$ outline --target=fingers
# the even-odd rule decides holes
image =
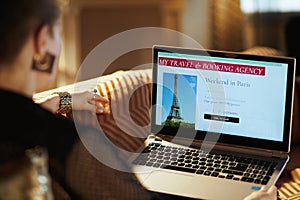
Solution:
[[[93,100],[98,101],[102,101],[100,102],[107,103],[108,101],[108,99],[104,97],[98,95],[97,93],[97,89],[95,88],[94,87],[93,94]]]
[[[266,192],[266,193],[270,195],[275,196],[277,195],[277,187],[273,185],[271,186],[267,187],[269,186],[263,186],[260,191]]]
[[[262,190],[256,191],[252,193],[243,200],[277,200],[277,190],[276,186],[274,186],[266,187],[268,186],[264,186],[260,189]]]
[[[93,97],[93,99],[89,101],[94,107],[94,112],[96,109],[96,113],[99,114],[106,114],[109,112],[105,109],[104,105],[110,102],[109,101],[107,98],[100,96],[96,94],[94,94]]]
[[[108,112],[108,110],[107,112],[102,104],[97,104],[97,103],[95,104],[86,104],[84,108],[81,110],[86,110],[91,112],[94,113],[96,112],[96,114],[107,114]]]
[[[73,103],[73,109],[78,110],[84,110],[92,112],[92,113],[103,114],[109,113],[105,108],[105,104],[109,103],[109,100],[106,98],[94,93],[87,91],[80,93],[76,93],[72,94],[74,100]]]
[[[273,197],[274,200],[277,200],[277,187],[273,185],[273,186],[270,187],[267,191],[268,194],[272,197]]]
[[[96,94],[97,95],[93,95],[93,99],[91,100],[98,102],[104,103],[108,103],[109,101],[107,98],[100,96]]]

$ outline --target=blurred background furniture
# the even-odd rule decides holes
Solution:
[[[159,27],[166,28],[177,31],[182,31],[182,17],[184,6],[184,0],[145,0],[141,1],[137,0],[62,0],[63,15],[62,19],[63,25],[63,47],[61,64],[59,68],[60,72],[58,77],[59,81],[58,85],[63,85],[72,83],[81,64],[88,54],[99,44],[110,37],[125,31],[141,27]],[[151,59],[151,49],[139,49],[122,55],[109,66],[107,66],[103,75],[109,74],[115,71],[130,69],[141,64],[148,63]]]
[[[290,44],[296,44],[297,38],[297,34],[291,35],[285,30],[292,28],[295,34],[297,24],[289,22],[291,18],[300,16],[300,2],[288,0],[267,0],[257,0],[253,1],[241,0],[166,0],[162,1],[158,0],[147,0],[143,1],[133,0],[59,0],[62,6],[63,14],[62,20],[63,24],[63,46],[62,53],[57,81],[53,88],[67,84],[72,84],[75,80],[76,74],[82,62],[92,49],[100,43],[114,35],[131,29],[143,27],[155,27],[166,28],[180,32],[192,38],[205,48],[218,50],[241,51],[257,46],[263,46],[273,48],[282,52],[286,55],[297,57],[297,52],[291,54]],[[151,62],[151,56],[149,56],[150,49],[140,49],[122,55],[112,63],[105,71],[104,75],[120,70],[132,69],[136,66]],[[279,7],[285,5],[284,10]]]
[[[285,29],[285,33],[286,51],[287,52],[286,55],[289,56],[294,57],[297,59],[296,66],[296,75],[299,76],[300,74],[300,45],[299,47],[300,41],[300,28],[299,30],[300,24],[300,15],[295,15],[297,16],[290,16],[287,20]]]

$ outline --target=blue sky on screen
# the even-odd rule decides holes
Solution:
[[[178,102],[180,107],[181,113],[182,118],[183,116],[184,122],[195,123],[196,98],[197,82],[197,76],[187,75],[178,74],[178,79],[177,83],[178,87]],[[170,112],[171,106],[173,102],[174,80],[174,78],[175,74],[171,73],[164,73],[163,76],[163,85],[166,87],[163,87],[162,105],[165,111],[165,112],[162,113],[162,121],[165,121]]]

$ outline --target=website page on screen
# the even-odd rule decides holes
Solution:
[[[277,141],[283,141],[283,136],[286,95],[287,73],[288,64],[284,63],[279,63],[207,56],[189,55],[174,53],[162,52],[158,52],[157,67],[157,74],[156,119],[155,124],[174,127],[178,126],[190,128],[201,131],[218,132],[224,134]]]

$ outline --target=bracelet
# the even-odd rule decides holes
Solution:
[[[56,112],[56,114],[66,116],[70,113],[72,112],[72,97],[70,93],[66,92],[56,92],[52,94],[58,94],[60,98],[59,107],[59,108]]]

